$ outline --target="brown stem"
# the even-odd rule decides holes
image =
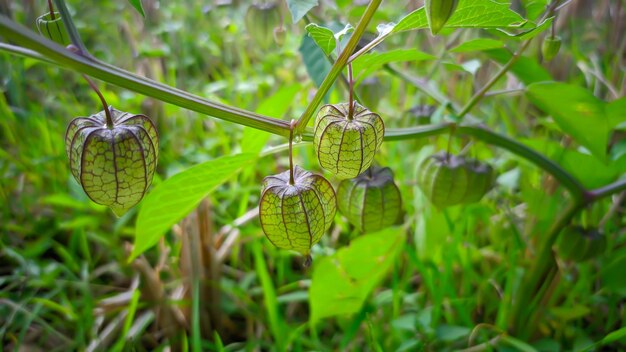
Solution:
[[[354,93],[353,95],[354,85],[353,76],[352,65],[350,62],[348,65],[349,85],[349,105],[348,120],[352,120],[353,119],[354,109]]]
[[[89,79],[86,75],[82,74],[83,77],[98,96],[103,106],[104,111],[105,111],[106,120],[106,124],[107,128],[112,129],[114,126],[113,120],[112,118],[110,109],[104,97],[101,92],[91,79]]]
[[[292,118],[290,125],[289,146],[289,162],[290,178],[290,182],[289,180],[290,185],[294,185],[295,184],[293,167],[293,135],[294,129],[297,123],[297,120],[293,119]]]
[[[53,22],[56,18],[55,14],[54,13],[54,8],[52,2],[52,0],[48,0],[48,4],[50,16],[50,17]]]

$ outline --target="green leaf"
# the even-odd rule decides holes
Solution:
[[[455,53],[464,53],[478,51],[482,51],[496,49],[504,47],[504,43],[498,40],[485,38],[480,38],[478,39],[470,40],[462,43],[449,51]]]
[[[436,57],[430,54],[425,53],[416,49],[398,49],[385,52],[372,52],[357,58],[353,63],[353,68],[357,83],[361,81],[372,73],[376,71],[386,63],[402,61],[400,62],[412,62],[437,59]]]
[[[317,87],[319,87],[330,70],[331,66],[326,55],[318,46],[313,39],[306,35],[304,35],[299,49],[307,72]]]
[[[605,336],[601,341],[603,345],[615,342],[619,340],[626,339],[626,327],[624,327],[620,329],[612,332]]]
[[[314,23],[306,25],[305,29],[309,35],[322,50],[326,55],[330,55],[336,46],[336,40],[333,31],[325,27],[320,26]]]
[[[501,32],[509,36],[519,40],[525,40],[532,39],[546,30],[550,27],[555,18],[556,17],[550,17],[541,22],[539,25],[535,26],[528,30],[516,34],[508,32],[502,29],[497,29]]]
[[[578,179],[586,188],[597,188],[608,184],[618,179],[619,175],[625,171],[623,163],[613,162],[607,165],[594,155],[584,154],[574,150],[568,149],[564,149],[559,143],[551,141],[529,140],[524,140],[523,143],[546,155]]]
[[[527,90],[527,95],[530,100],[541,109],[552,116],[563,132],[568,134],[602,161],[606,162],[607,147],[612,126],[606,113],[606,103],[596,97],[583,87],[561,83],[552,82],[550,83],[539,83],[530,85]]]
[[[521,16],[509,8],[510,3],[503,3],[491,0],[461,0],[456,10],[443,28],[496,28],[519,27],[526,21]],[[393,29],[392,33],[396,33],[409,30],[423,29],[428,27],[426,12],[424,7],[414,11],[400,20]]]
[[[609,103],[606,110],[611,128],[615,128],[622,123],[626,122],[626,97]]]
[[[548,0],[527,0],[523,1],[526,11],[526,17],[532,20],[536,19],[543,14],[550,1]]]
[[[341,42],[342,38],[347,34],[351,33],[354,29],[349,23],[342,29],[335,34],[331,29],[312,23],[306,26],[305,28],[309,35],[315,42],[324,52],[326,55],[330,55],[336,47],[337,42]]]
[[[286,0],[288,7],[293,19],[293,23],[297,23],[299,21],[314,7],[318,5],[318,0]]]
[[[145,13],[142,4],[141,0],[128,0],[131,5],[145,18]]]
[[[154,188],[144,200],[137,219],[134,247],[129,260],[133,259],[157,243],[163,234],[173,225],[179,221],[196,207],[199,202],[224,182],[235,175],[245,166],[250,164],[256,159],[256,155],[247,153],[221,157],[192,167],[171,177]]]
[[[350,246],[342,248],[333,255],[328,257],[324,257],[315,261],[309,300],[311,312],[311,322],[315,323],[321,318],[339,315],[352,314],[360,310],[366,298],[392,267],[397,256],[402,250],[405,240],[404,230],[400,226],[383,230],[379,232],[362,236],[351,242]]]

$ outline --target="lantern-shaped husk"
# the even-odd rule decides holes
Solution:
[[[399,218],[401,213],[401,194],[398,188],[394,182],[392,171],[388,168],[372,168],[360,175],[356,178],[342,181],[339,186],[337,191],[338,207],[339,211],[360,231],[365,233],[370,232],[374,232],[395,224]]]
[[[468,184],[466,192],[462,202],[468,204],[480,201],[487,192],[493,187],[495,179],[494,169],[489,164],[483,163],[473,159],[465,159],[465,166],[468,171]]]
[[[444,153],[437,153],[425,159],[419,167],[417,184],[432,204],[439,208],[460,204],[463,200],[467,191],[468,183],[468,171],[462,158]]]
[[[155,170],[158,158],[158,137],[156,128],[150,119],[143,115],[136,115],[109,108],[112,116],[113,126],[107,126],[104,110],[88,117],[81,117],[74,119],[69,125],[65,136],[66,150],[70,163],[70,168],[73,176],[80,184],[87,195],[96,203],[109,206],[117,216],[121,216],[129,209],[141,201],[151,183]]]
[[[323,106],[318,113],[315,123],[314,132],[314,146],[321,166],[341,179],[354,178],[370,167],[374,159],[375,154],[382,144],[384,133],[384,123],[378,114],[372,112],[360,105],[355,103],[352,119],[349,118],[349,103],[329,105]]]
[[[294,170],[294,182],[290,185],[290,172],[288,171],[265,178],[259,206],[259,213],[262,229],[269,240],[278,248],[293,250],[299,252],[304,255],[308,255],[312,246],[317,243],[332,224],[336,211],[336,196],[331,184],[323,177],[304,170],[296,166]]]
[[[439,208],[461,204],[473,203],[478,201],[493,187],[494,179],[494,173],[491,166],[473,159],[467,159],[463,157],[440,152],[433,155],[425,159],[419,166],[417,184],[432,204]]]
[[[561,259],[577,262],[581,262],[599,256],[606,250],[607,242],[606,237],[596,229],[592,228],[586,228],[579,226],[572,226],[565,229],[561,234],[557,243],[557,253]]]

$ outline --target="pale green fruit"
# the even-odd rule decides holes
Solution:
[[[480,201],[485,194],[493,187],[495,176],[493,169],[489,164],[483,163],[473,159],[465,160],[465,166],[468,172],[468,186],[465,195],[463,199],[463,203],[474,203]]]
[[[69,159],[71,172],[90,199],[97,203],[110,207],[116,215],[120,216],[141,201],[152,181],[158,158],[158,137],[156,128],[148,116],[127,113],[109,107],[112,116],[113,126],[106,126],[105,111],[86,117],[78,117],[70,122],[65,137],[66,151]]]
[[[372,112],[355,102],[353,116],[349,117],[349,103],[340,103],[342,104],[326,105],[321,108],[317,115],[314,128],[314,145],[320,165],[340,179],[354,178],[370,167],[377,151],[381,146],[384,135],[384,123],[378,114]]]
[[[365,233],[377,231],[392,225],[396,223],[400,216],[402,203],[400,191],[394,182],[392,171],[388,168],[372,168],[360,175],[356,178],[342,181],[337,190],[337,201],[339,210],[348,220],[353,225],[361,232]]]
[[[312,246],[320,241],[325,232],[331,227],[336,211],[336,196],[331,184],[323,177],[304,170],[296,166],[293,173],[294,183],[290,184],[290,172],[288,171],[265,178],[259,206],[259,215],[262,229],[269,241],[279,248],[297,251],[304,255],[308,255]]]
[[[464,159],[456,156],[442,152],[433,155],[425,159],[419,166],[417,184],[432,204],[439,208],[460,204],[464,201],[469,183],[468,169],[466,167]]]

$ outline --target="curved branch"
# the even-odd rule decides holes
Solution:
[[[210,101],[179,89],[133,74],[129,72],[74,53],[16,23],[5,16],[0,15],[0,36],[12,40],[60,65],[126,89],[204,114],[286,137],[289,135],[289,122],[264,116],[245,110],[231,107]],[[20,55],[28,55],[28,51],[22,49]],[[3,49],[11,49],[10,46],[5,45]]]
[[[589,199],[589,193],[583,185],[573,176],[557,164],[542,154],[527,146],[519,142],[480,126],[476,125],[448,123],[448,124],[422,126],[409,128],[397,129],[388,129],[385,134],[385,140],[390,141],[401,140],[431,136],[447,133],[453,128],[455,129],[455,134],[471,136],[484,142],[507,150],[533,163],[553,176],[571,193],[576,202],[582,202]],[[626,180],[622,186],[622,188],[626,188]]]

